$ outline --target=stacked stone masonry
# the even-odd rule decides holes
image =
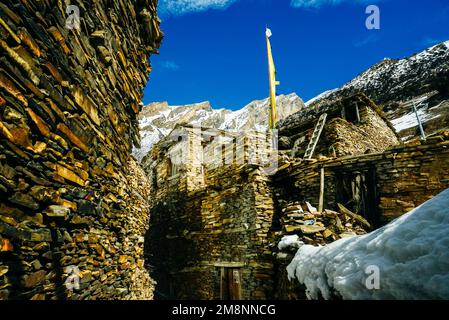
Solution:
[[[333,210],[337,209],[337,203],[347,204],[355,212],[362,214],[376,226],[382,225],[420,205],[445,189],[449,187],[449,132],[444,131],[424,141],[416,140],[404,145],[392,147],[381,153],[335,158],[326,158],[308,161],[297,161],[288,165],[278,172],[275,178],[278,193],[287,201],[308,201],[318,206],[320,189],[320,170],[324,167],[324,207]],[[366,200],[366,205],[355,203],[357,199],[350,198],[356,194],[346,194],[348,187],[359,186],[365,194],[372,196],[372,199],[365,199],[360,195],[359,202]],[[370,206],[371,213],[362,210]]]
[[[80,10],[80,29],[68,29],[65,22],[73,12],[67,12],[66,2],[58,0],[3,0],[0,6],[0,299],[129,299],[152,298],[153,283],[146,269],[143,255],[144,235],[148,226],[148,191],[150,187],[142,170],[130,155],[132,146],[139,141],[137,119],[143,90],[151,70],[148,60],[150,53],[156,52],[162,37],[156,12],[157,1],[149,0],[124,1],[120,0],[70,1]],[[64,283],[71,275],[80,276],[79,289],[70,289]]]
[[[203,299],[265,299],[272,296],[273,282],[273,269],[269,237],[274,208],[269,177],[264,174],[264,168],[256,164],[267,162],[271,149],[271,135],[250,133],[238,134],[207,128],[201,128],[183,125],[176,128],[166,137],[157,143],[142,161],[152,182],[151,205],[151,225],[147,238],[146,255],[151,262],[153,274],[158,283],[157,288],[158,298]]]
[[[281,149],[292,149],[292,154],[296,157],[302,157],[310,141],[319,116],[323,113],[327,113],[327,119],[322,133],[316,147],[314,154],[316,156],[339,157],[350,155],[359,155],[383,151],[390,147],[399,144],[399,139],[394,129],[383,113],[372,101],[362,94],[357,94],[334,103],[319,110],[313,110],[306,109],[288,118],[282,122],[284,126],[280,127]],[[286,145],[281,144],[284,141],[288,141]]]
[[[273,282],[273,268],[271,256],[269,233],[272,224],[273,210],[273,203],[269,179],[261,173],[259,168],[248,165],[216,168],[207,174],[204,188],[189,192],[179,192],[176,184],[164,189],[164,194],[159,193],[159,199],[152,204],[151,216],[152,222],[148,237],[147,255],[154,264],[154,274],[158,282],[157,290],[165,294],[159,298],[202,299],[237,298],[242,299],[265,299],[272,296]],[[229,293],[220,277],[230,269],[237,272],[241,282],[241,290],[237,293]],[[234,294],[238,296],[228,296]]]
[[[188,180],[188,168],[168,182],[163,178],[152,191],[151,217],[152,221],[147,237],[146,256],[152,263],[152,274],[158,282],[159,298],[204,299],[236,298],[241,299],[257,298],[294,299],[305,299],[304,288],[288,280],[285,269],[295,252],[278,252],[277,242],[285,235],[297,234],[303,242],[311,244],[327,244],[342,237],[365,233],[407,212],[449,187],[449,132],[442,132],[424,141],[415,141],[408,144],[391,147],[383,152],[332,158],[321,157],[310,161],[283,158],[275,175],[267,176],[261,167],[253,165],[225,166],[203,172],[201,186]],[[324,172],[324,191],[323,212],[306,212],[305,201],[318,208],[322,168]],[[232,279],[226,278],[229,270],[237,274],[240,285],[237,294],[226,289]],[[167,167],[165,153],[158,153],[152,159],[161,168]],[[345,210],[337,205],[344,204]]]

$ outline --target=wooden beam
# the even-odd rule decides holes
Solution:
[[[355,106],[357,121],[358,123],[361,122],[360,114],[358,104],[356,101]]]
[[[319,206],[318,210],[319,212],[323,212],[324,210],[324,181],[325,183],[324,174],[324,167],[322,167],[320,171],[320,187],[319,202]]]
[[[224,294],[224,289],[225,275],[225,271],[224,267],[221,267],[220,270],[220,300],[224,300],[225,299]]]
[[[348,215],[352,218],[358,221],[358,222],[362,224],[370,229],[372,228],[370,223],[364,218],[360,215],[356,213],[354,213],[348,209],[343,205],[339,203],[337,205],[341,213]]]
[[[241,262],[217,262],[213,264],[216,267],[235,268],[241,268],[245,266],[245,263]]]

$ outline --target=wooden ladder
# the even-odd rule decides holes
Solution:
[[[327,113],[323,113],[320,117],[314,129],[314,131],[311,139],[307,147],[304,157],[305,160],[311,160],[317,144],[326,122],[327,117]]]

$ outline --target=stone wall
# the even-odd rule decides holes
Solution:
[[[124,1],[120,0],[70,1],[80,9],[80,29],[69,30],[64,26],[68,15],[63,1],[5,0],[0,5],[0,239],[0,299],[135,299],[152,297],[152,281],[144,267],[143,252],[143,236],[148,226],[147,190],[149,186],[143,173],[130,154],[133,143],[138,143],[137,115],[150,68],[147,56],[157,50],[162,37],[156,12],[156,0]],[[64,283],[69,275],[80,276],[80,290],[68,290]]]
[[[349,219],[336,205],[341,199],[338,195],[344,179],[365,172],[373,172],[375,177],[375,187],[367,190],[375,195],[374,209],[379,216],[374,222],[374,228],[384,224],[418,206],[449,187],[449,132],[440,132],[440,134],[432,137],[425,142],[415,141],[405,145],[390,148],[383,153],[338,158],[324,160],[300,161],[294,164],[285,165],[274,179],[275,211],[273,221],[273,235],[274,243],[278,243],[282,236],[295,234],[299,235],[299,240],[307,244],[322,245],[332,242],[338,238],[348,235],[362,234],[371,230],[361,219]],[[297,249],[292,247],[280,250],[273,246],[275,275],[274,280],[275,299],[289,300],[306,299],[304,286],[295,279],[289,282],[287,275],[286,268],[293,258]],[[324,184],[324,212],[321,216],[330,216],[330,220],[323,220],[325,227],[329,229],[337,227],[335,231],[327,237],[324,233],[307,234],[298,229],[306,218],[311,218],[304,214],[296,213],[294,204],[310,201],[313,205],[318,206],[320,189],[320,168],[324,168],[325,175]],[[340,222],[332,226],[337,213]],[[291,218],[288,213],[291,209],[294,213]],[[313,217],[317,222],[320,217]]]
[[[143,158],[142,163],[150,179],[153,183],[153,197],[158,198],[161,192],[164,197],[167,192],[174,184],[179,192],[192,192],[205,188],[205,178],[207,172],[226,166],[249,164],[267,165],[273,159],[271,135],[255,132],[235,133],[222,130],[179,125],[172,132],[155,144],[147,155]]]
[[[322,155],[329,155],[339,157],[350,155],[360,155],[368,153],[382,152],[392,146],[399,144],[399,140],[395,133],[372,107],[362,106],[360,109],[361,124],[354,124],[338,118],[331,120],[325,130],[324,136],[327,141],[331,141],[327,150],[322,150]]]
[[[254,298],[304,299],[304,288],[286,278],[285,268],[295,252],[278,252],[276,245],[282,235],[298,233],[305,243],[316,244],[329,243],[341,237],[364,233],[387,222],[419,205],[449,186],[449,132],[443,132],[423,142],[419,141],[390,148],[381,153],[288,163],[280,165],[279,172],[273,177],[267,177],[255,166],[226,166],[205,172],[204,187],[193,190],[188,188],[188,180],[186,176],[171,180],[152,192],[151,227],[148,233],[145,251],[149,267],[158,283],[159,298],[202,299],[220,299],[223,270],[230,268],[241,270],[242,299]],[[324,169],[324,212],[316,213],[309,212],[299,213],[298,202],[302,205],[307,201],[318,207],[321,168]],[[341,193],[348,188],[352,190],[360,189],[356,195],[362,198],[361,193],[365,192],[364,209],[369,208],[369,212],[359,211],[354,203],[345,203]],[[351,211],[363,214],[370,224],[356,215],[346,213],[336,207],[339,202],[346,204]],[[313,226],[308,225],[310,219],[315,221]],[[378,215],[373,217],[366,213]]]
[[[338,196],[342,188],[341,184],[343,180],[365,173],[367,180],[360,182],[368,188],[367,192],[374,197],[371,208],[378,216],[375,225],[381,225],[407,212],[428,200],[449,186],[449,132],[443,132],[423,142],[418,140],[408,144],[390,148],[384,152],[357,156],[351,156],[334,159],[300,161],[284,168],[275,178],[277,195],[286,201],[308,201],[317,206],[320,192],[320,169],[324,168],[325,173],[324,194],[324,207],[335,210],[337,203],[342,199]]]
[[[245,166],[226,166],[208,172],[204,188],[193,192],[178,192],[176,185],[160,190],[158,200],[153,203],[151,213],[152,222],[146,243],[150,246],[145,250],[155,278],[158,282],[157,290],[160,298],[201,299],[217,299],[221,298],[220,277],[223,268],[236,267],[241,274],[241,299],[265,299],[272,296],[273,280],[273,268],[269,243],[269,231],[272,225],[273,203],[269,179],[255,166],[243,165]]]

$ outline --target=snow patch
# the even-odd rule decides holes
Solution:
[[[281,240],[278,245],[279,250],[283,250],[290,247],[297,248],[301,247],[304,243],[301,241],[299,241],[299,239],[298,235],[292,235],[288,236],[284,236]]]
[[[418,126],[418,121],[414,112],[413,112],[396,119],[393,119],[391,122],[397,132]],[[420,109],[419,111],[418,109],[418,114],[422,122],[426,122],[437,118],[441,116],[442,115],[438,115],[431,117],[433,116],[429,115],[428,111],[424,109]]]
[[[307,107],[311,105],[314,102],[325,98],[332,94],[334,92],[338,90],[338,88],[335,89],[329,90],[328,90],[311,99],[305,103],[306,108]]]
[[[316,247],[309,245],[301,246],[287,269],[290,279],[296,278],[306,286],[308,299],[317,299],[321,296],[329,300],[332,296],[332,292],[336,292],[344,299],[449,299],[449,231],[449,188],[436,197],[378,230],[365,235],[342,239],[326,246]],[[368,289],[366,283],[370,274],[366,274],[372,265],[379,268],[379,289]]]

